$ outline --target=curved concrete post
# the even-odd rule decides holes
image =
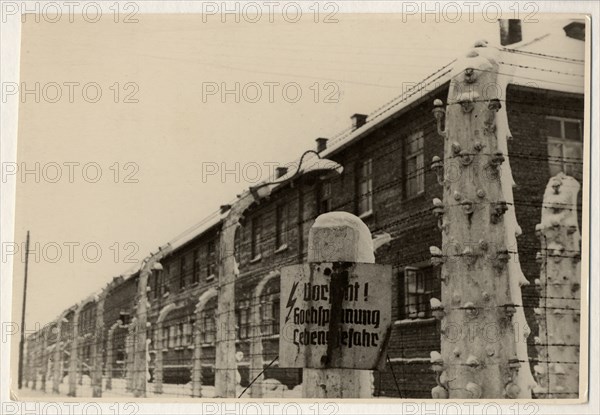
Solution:
[[[79,356],[79,319],[82,306],[79,306],[75,311],[73,322],[73,328],[72,333],[73,337],[71,343],[71,350],[69,362],[69,389],[68,396],[75,397],[76,395],[77,372]]]
[[[135,340],[137,332],[137,318],[133,317],[128,327],[128,334],[126,338],[126,391],[133,391],[134,367],[134,362],[136,347],[136,342]]]
[[[200,296],[195,311],[195,315],[194,348],[194,352],[192,366],[192,397],[202,397],[202,319],[202,315],[205,307],[209,300],[217,296],[217,291],[215,288],[211,288]]]
[[[95,339],[93,339],[92,352],[92,371],[91,378],[93,393],[93,397],[102,397],[103,360],[104,349],[103,345],[104,337],[104,306],[107,292],[105,289],[99,297],[96,306]]]
[[[31,389],[36,391],[37,387],[38,361],[38,357],[39,339],[36,334],[32,339],[32,346],[31,356],[32,354],[31,364],[32,384]]]
[[[255,288],[251,302],[251,323],[250,352],[250,381],[254,380],[264,369],[262,336],[261,329],[261,315],[260,311],[262,294],[266,285],[272,280],[279,277],[279,272],[271,272],[263,278]],[[263,398],[263,386],[262,379],[256,379],[250,389],[250,396],[253,398]],[[260,378],[264,378],[263,373]]]
[[[172,303],[167,305],[160,311],[159,316],[156,324],[157,336],[156,352],[154,374],[154,394],[162,394],[163,390],[162,386],[163,380],[163,360],[162,351],[164,347],[163,342],[163,322],[169,312],[176,308],[174,304]]]
[[[158,252],[146,258],[139,272],[138,287],[138,291],[136,299],[136,307],[137,331],[135,339],[133,366],[134,366],[132,388],[135,397],[146,397],[146,393],[149,376],[148,366],[149,360],[147,332],[148,324],[148,310],[150,306],[148,299],[148,279],[156,265],[160,265],[159,261],[172,250],[169,244],[160,248]]]
[[[49,361],[49,354],[47,350],[48,344],[47,345],[48,337],[48,330],[43,328],[43,339],[41,353],[42,358],[41,363],[41,379],[40,390],[46,392],[46,381],[48,369]]]
[[[239,221],[248,207],[254,202],[254,198],[250,192],[245,192],[233,205],[223,223],[220,235],[219,254],[220,261],[219,268],[219,292],[217,312],[216,353],[215,374],[215,389],[217,397],[230,398],[236,397],[237,376],[236,343],[235,292],[235,282],[238,271],[234,254],[236,229],[240,226]]]
[[[106,390],[112,390],[113,366],[113,354],[114,332],[118,327],[123,327],[122,322],[119,320],[112,325],[109,329],[107,335],[107,351],[106,374],[107,378],[106,383]]]
[[[56,344],[54,352],[53,382],[52,391],[57,394],[59,393],[59,387],[62,380],[63,360],[64,353],[60,343],[67,344],[63,339],[64,332],[63,328],[68,310],[61,314],[57,322],[57,335]]]

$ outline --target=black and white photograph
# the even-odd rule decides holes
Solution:
[[[562,405],[577,414],[597,391],[597,344],[589,349],[597,298],[590,256],[591,206],[597,202],[592,176],[592,85],[593,30],[598,4],[590,2],[552,13],[540,2],[352,2],[312,1],[290,2],[134,1],[2,2],[2,294],[2,413],[66,413],[65,401],[81,413],[151,413],[144,403],[201,405],[200,413],[213,413],[207,403],[244,402],[238,413],[267,413],[263,402],[273,402],[275,413],[353,413],[342,404],[404,405],[399,413],[428,413],[415,402],[436,403],[437,413],[545,413],[544,405]],[[485,402],[495,402],[507,412],[486,412]],[[10,53],[5,39],[10,27],[13,38]]]

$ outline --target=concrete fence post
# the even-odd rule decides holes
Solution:
[[[102,392],[104,352],[104,307],[107,291],[105,288],[99,296],[96,306],[96,315],[95,338],[93,339],[91,369],[91,380],[93,392],[93,397],[102,397]]]
[[[76,397],[77,385],[77,374],[79,363],[80,356],[79,349],[79,320],[82,307],[80,305],[75,311],[73,322],[72,336],[71,345],[71,350],[69,362],[69,389],[68,396],[72,397]]]
[[[375,263],[371,234],[367,226],[356,216],[344,213],[345,225],[336,224],[334,228],[327,225],[325,219],[320,226],[320,219],[337,216],[342,212],[335,212],[321,215],[315,222],[309,231],[308,248],[308,262],[354,262]],[[318,369],[304,368],[303,373],[303,382],[302,393],[304,398],[368,398],[373,396],[373,376],[371,371],[367,370],[341,369]]]
[[[539,326],[539,333],[535,341],[539,357],[534,369],[538,386],[535,391],[538,397],[564,399],[579,397],[579,368],[581,277],[581,256],[577,198],[580,190],[580,185],[577,180],[560,172],[550,179],[544,194],[541,221],[536,227],[542,249],[538,256],[541,267],[540,278],[535,282],[540,294],[539,307],[534,310]]]
[[[431,361],[438,385],[432,391],[433,398],[469,399],[530,398],[534,383],[530,372],[526,341],[529,331],[524,315],[520,286],[528,283],[520,269],[516,238],[520,233],[514,208],[512,188],[514,184],[510,168],[507,141],[510,135],[506,110],[503,106],[507,80],[498,76],[498,48],[487,47],[487,41],[480,41],[455,65],[446,107],[440,100],[435,100],[433,112],[437,122],[437,130],[445,142],[443,159],[435,156],[431,166],[443,188],[443,200],[433,199],[433,213],[438,217],[438,226],[442,233],[442,247],[431,247],[432,263],[441,267],[441,299],[431,299],[433,315],[441,321],[441,352],[431,351]]]
[[[63,368],[64,353],[63,346],[67,343],[63,338],[64,333],[64,329],[63,327],[65,323],[66,313],[67,312],[63,312],[60,316],[57,322],[57,335],[55,348],[54,352],[53,383],[52,389],[54,393],[58,394],[60,385],[62,381],[63,376],[62,372]]]

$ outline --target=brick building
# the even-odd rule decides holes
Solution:
[[[262,376],[262,384],[272,383],[290,391],[302,383],[302,370],[278,368],[279,308],[279,270],[283,266],[306,261],[308,232],[317,215],[330,211],[346,211],[356,214],[368,225],[374,237],[383,236],[390,241],[376,251],[376,263],[393,264],[393,330],[388,352],[391,364],[374,375],[375,396],[429,398],[435,381],[429,365],[429,352],[440,349],[439,322],[431,315],[430,298],[440,297],[439,269],[431,265],[429,246],[441,246],[441,234],[432,211],[432,199],[443,197],[437,171],[430,160],[443,154],[443,142],[431,113],[434,99],[446,101],[454,67],[450,64],[426,79],[420,87],[410,91],[377,114],[352,116],[352,132],[335,140],[316,139],[319,156],[343,166],[342,174],[324,174],[324,168],[295,175],[292,167],[278,169],[277,184],[266,199],[259,197],[244,210],[235,238],[234,252],[221,252],[220,238],[232,206],[222,206],[220,212],[207,219],[194,233],[175,243],[171,252],[161,260],[162,270],[153,271],[149,281],[149,390],[165,394],[175,386],[179,394],[198,396],[194,385],[201,385],[205,392],[214,384],[218,329],[217,308],[220,286],[220,261],[233,254],[237,267],[235,279],[236,327],[227,328],[235,331],[240,386],[248,386],[256,373],[275,360]],[[512,75],[502,104],[507,112],[511,134],[508,158],[516,185],[514,193],[517,218],[523,231],[517,242],[522,272],[531,283],[541,272],[535,258],[540,245],[534,229],[539,220],[543,193],[549,178],[561,170],[581,180],[583,161],[584,77],[582,60],[550,52],[558,45],[583,53],[582,22],[571,22],[532,42],[525,41],[500,50],[501,68]],[[52,347],[64,347],[61,374],[67,375],[75,336],[79,359],[76,373],[90,375],[99,357],[106,385],[103,389],[115,388],[115,379],[130,379],[139,271],[128,276],[115,278],[107,289],[65,313],[60,340],[49,326],[29,338],[27,352],[29,370],[26,377],[29,382],[45,382],[54,369]],[[536,352],[532,342],[537,330],[532,313],[539,300],[534,284],[524,288],[523,296],[527,319],[532,329],[529,357],[535,363]],[[264,395],[256,386],[249,392],[256,398]],[[443,167],[447,176],[453,173],[451,162]],[[99,296],[103,297],[102,313],[97,312]],[[71,324],[75,320],[79,326],[74,336]]]

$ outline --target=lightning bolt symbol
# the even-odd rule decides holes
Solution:
[[[294,296],[296,290],[298,285],[298,281],[297,281],[293,283],[288,300],[286,306],[289,310],[285,321],[288,322],[294,305],[295,305],[296,299]]]

